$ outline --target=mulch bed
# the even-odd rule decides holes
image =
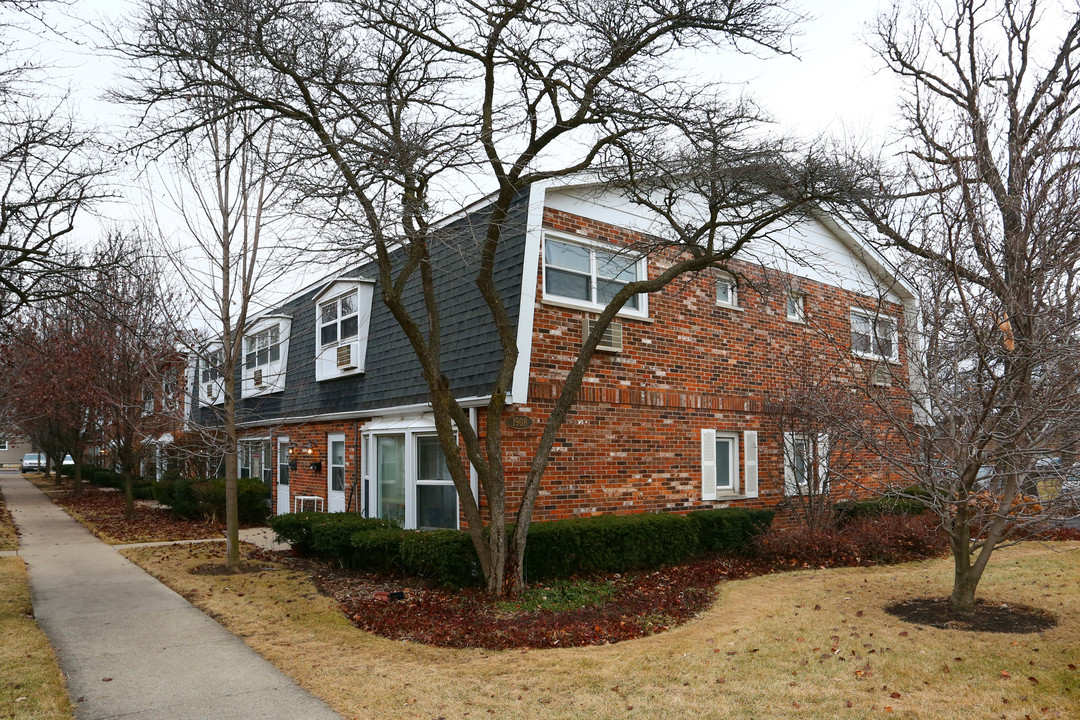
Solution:
[[[976,612],[972,615],[963,615],[952,612],[949,598],[917,598],[899,602],[884,608],[885,612],[907,622],[942,629],[1023,634],[1039,632],[1055,627],[1059,621],[1053,614],[1025,605],[982,600],[976,600]]]
[[[167,508],[155,506],[136,499],[135,520],[124,519],[125,505],[123,492],[84,485],[83,494],[75,495],[68,491],[51,491],[47,493],[56,504],[79,515],[101,539],[119,544],[176,540],[210,539],[223,537],[225,529],[222,523],[189,520],[176,516]]]
[[[508,611],[500,600],[474,588],[452,591],[441,588],[420,587],[373,575],[344,571],[330,565],[293,557],[288,562],[310,572],[319,589],[336,600],[355,626],[389,639],[413,641],[442,647],[499,649],[563,647],[606,644],[645,636],[682,624],[711,605],[718,582],[759,574],[766,569],[744,558],[713,557],[698,559],[679,566],[650,571],[593,577],[589,580],[615,583],[616,589],[611,600],[600,605],[568,611]],[[378,599],[388,592],[401,592],[401,600]]]

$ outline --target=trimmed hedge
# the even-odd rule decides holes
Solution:
[[[307,512],[277,515],[270,518],[269,525],[276,535],[279,542],[289,542],[296,551],[304,553],[314,553],[331,557],[347,559],[352,550],[352,536],[358,532],[369,532],[393,527],[391,523],[384,520],[367,518],[351,513],[323,513]],[[318,538],[316,547],[316,533]]]
[[[686,517],[697,525],[698,553],[749,553],[754,539],[769,529],[776,513],[771,510],[749,510],[738,508],[693,511]]]
[[[926,511],[927,507],[923,502],[908,498],[893,496],[885,496],[871,500],[852,502],[842,502],[835,505],[836,518],[840,524],[846,524],[862,518],[874,518],[891,515],[919,515]]]
[[[734,509],[696,511],[687,515],[666,514],[610,515],[531,524],[525,555],[525,571],[528,581],[568,577],[588,573],[621,572],[652,568],[680,562],[695,555],[717,552],[750,552],[754,538],[769,528],[774,515],[773,511]],[[280,541],[289,541],[298,552],[336,559],[345,567],[384,573],[395,572],[429,578],[454,588],[477,583],[481,578],[477,556],[468,533],[454,530],[412,531],[395,527],[387,522],[344,513],[301,513],[274,516],[269,523]]]
[[[225,519],[226,492],[224,479],[205,480],[188,478],[173,481],[163,480],[152,484],[153,498],[163,505],[167,506],[176,514],[182,517],[197,519],[213,518],[220,521]],[[238,521],[247,524],[256,524],[265,521],[268,510],[266,501],[269,496],[269,490],[263,482],[254,478],[241,478],[237,482]]]

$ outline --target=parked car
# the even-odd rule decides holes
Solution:
[[[21,471],[25,473],[32,472],[40,472],[46,465],[46,456],[42,453],[29,453],[24,455],[21,464]]]

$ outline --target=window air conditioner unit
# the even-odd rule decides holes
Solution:
[[[208,401],[213,402],[216,400],[218,394],[218,390],[215,383],[211,382],[206,384],[205,389],[205,396]]]
[[[596,350],[606,352],[621,352],[623,344],[623,329],[621,323],[611,322],[605,330],[597,346]],[[587,338],[592,331],[595,324],[594,319],[586,318],[583,324],[583,340]]]
[[[881,387],[888,387],[890,384],[891,374],[888,368],[883,364],[878,363],[872,367],[870,378],[872,386]]]
[[[263,384],[263,369],[254,369],[253,380],[255,387],[261,387]]]
[[[336,352],[336,365],[339,370],[350,370],[357,369],[356,347],[354,343],[349,343],[338,346]]]

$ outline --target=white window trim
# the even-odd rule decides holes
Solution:
[[[799,324],[807,324],[806,309],[806,294],[802,292],[791,290],[786,293],[785,300],[785,315],[788,322]],[[790,311],[793,300],[796,301],[797,314],[792,315]]]
[[[0,451],[7,451],[10,449],[8,440],[0,440]]]
[[[424,480],[418,480],[418,450],[417,437],[438,435],[432,418],[424,416],[418,418],[403,418],[399,421],[377,421],[367,429],[362,431],[362,448],[363,478],[368,485],[365,501],[365,514],[377,518],[378,498],[377,480],[375,476],[374,459],[376,455],[375,438],[379,436],[405,435],[404,469],[405,477],[405,529],[417,529],[417,486],[454,486],[453,481],[448,482]],[[460,529],[461,516],[460,497],[456,491],[457,505],[455,519],[455,529]]]
[[[884,320],[890,323],[892,328],[890,335],[893,351],[893,356],[885,356],[871,352],[863,352],[856,350],[852,341],[852,353],[857,357],[864,359],[889,362],[895,364],[899,363],[899,322],[892,316],[887,314],[871,312],[857,307],[852,307],[850,312],[851,318],[849,322],[849,340],[853,334],[852,324],[854,317],[859,316],[873,321]],[[872,328],[873,333],[877,328]],[[875,338],[871,337],[872,343]]]
[[[605,308],[606,304],[588,301],[557,295],[548,296],[546,278],[547,273],[546,244],[549,238],[557,241],[581,246],[589,249],[618,253],[625,253],[626,249],[566,233],[544,229],[540,254],[541,276],[541,295],[545,304],[584,310],[599,312]],[[624,305],[617,316],[644,319],[648,319],[648,293],[638,294],[641,307],[637,309]],[[648,279],[647,258],[642,255],[637,258],[636,262],[639,279]],[[591,255],[590,279],[593,293],[595,293],[596,273],[595,255]]]
[[[210,365],[213,358],[219,364],[223,363],[223,348],[219,344],[206,350],[198,359],[198,366],[196,372],[196,378],[199,382],[199,406],[209,406],[224,404],[224,376],[219,370],[216,378],[211,377]],[[207,385],[212,383],[215,391],[213,398],[209,397],[206,391]]]
[[[740,492],[741,488],[739,448],[740,435],[736,432],[723,431],[707,428],[701,430],[701,473],[702,479],[701,500],[706,501],[729,497],[741,497]],[[715,446],[718,440],[726,440],[730,442],[731,451],[729,457],[729,476],[731,480],[731,487],[718,487],[718,471]]]
[[[250,324],[249,330],[244,336],[241,348],[243,352],[240,359],[241,377],[241,396],[245,398],[262,396],[285,391],[292,322],[292,317],[285,315],[272,315],[263,317]],[[259,336],[271,332],[276,328],[278,335],[278,360],[269,360],[264,364],[256,364],[251,369],[247,367],[248,343]],[[255,386],[255,371],[262,371],[262,385]]]
[[[313,341],[315,360],[315,378],[318,382],[361,374],[365,372],[366,354],[371,326],[371,308],[374,282],[363,278],[340,278],[327,284],[323,290],[313,298],[314,306],[314,334]],[[338,327],[338,336],[335,341],[322,345],[322,329],[330,323],[322,323],[322,307],[331,302],[337,302],[351,294],[356,296],[357,334],[343,341],[340,336],[340,316],[334,321]],[[346,345],[353,346],[353,367],[346,369],[336,366],[336,355],[338,348]]]
[[[273,323],[244,337],[244,367],[245,371],[263,368],[268,368],[274,363],[280,362],[281,352],[281,329],[279,323]],[[258,359],[259,350],[258,341],[263,335],[267,336],[267,361],[260,363]],[[275,360],[270,357],[271,351],[277,348],[279,358]],[[249,367],[248,358],[252,354],[256,355],[254,361]],[[273,336],[276,332],[278,341],[272,342]]]
[[[796,484],[794,460],[795,459],[794,450],[796,441],[803,441],[809,444],[812,434],[816,436],[815,440],[818,463],[818,475],[824,478],[824,492],[828,492],[829,481],[828,464],[829,438],[827,434],[821,433],[784,432],[783,437],[784,479],[784,496],[793,497],[800,495]],[[804,488],[808,485],[803,483]],[[808,472],[812,471],[808,467]]]
[[[740,310],[744,309],[739,305],[739,295],[738,284],[734,275],[730,273],[721,271],[716,277],[714,285],[714,298],[716,306],[736,310]],[[730,293],[731,301],[727,302],[721,301],[718,296],[718,287],[722,284],[728,284],[730,287]]]

